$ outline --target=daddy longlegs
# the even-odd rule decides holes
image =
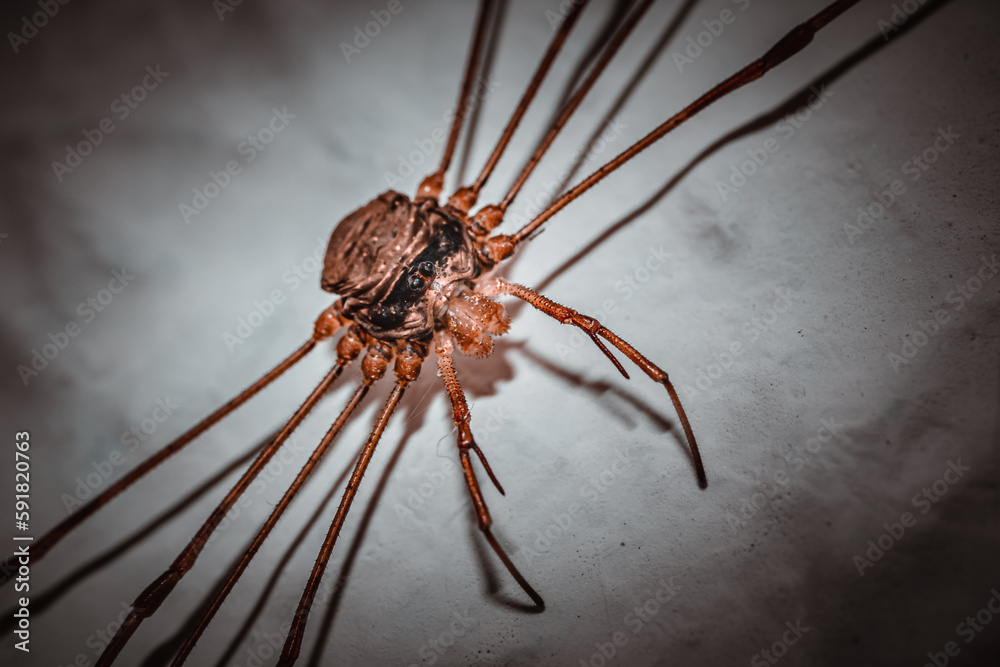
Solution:
[[[619,166],[623,165],[635,154],[648,147],[690,116],[733,90],[754,80],[808,44],[815,31],[820,29],[856,2],[841,0],[793,30],[759,61],[745,68],[727,82],[712,89],[705,97],[671,120],[600,170],[595,172],[571,189],[542,214],[538,216],[527,226],[519,230],[511,230],[511,237],[495,236],[479,249],[482,261],[497,263],[512,255],[516,246],[527,243],[538,230],[555,214]],[[64,526],[67,531],[85,520],[91,512],[96,510],[117,491],[122,491],[141,476],[142,472],[153,467],[158,458],[149,459],[139,468],[120,480],[114,487],[114,491],[91,502],[86,509],[76,512]],[[494,3],[485,2],[479,11],[473,44],[480,44],[470,49],[470,56],[463,85],[467,91],[475,76],[477,58],[473,57],[482,50],[485,19],[493,11],[489,6]],[[678,398],[673,394],[671,385],[667,384],[667,390],[679,413],[687,441],[691,446],[693,461],[699,482],[704,486],[706,477],[701,465],[692,430],[688,424]],[[607,331],[594,329],[591,337],[602,346],[602,339],[619,348],[618,352],[633,356],[632,361],[639,360],[640,369],[646,362],[622,342]],[[639,2],[632,8],[628,18],[621,23],[614,39],[609,44],[616,44],[619,38],[624,41],[630,26],[640,20],[643,12],[652,2]],[[568,35],[576,19],[586,3],[582,2],[575,6],[556,32],[553,44],[557,44]],[[537,297],[515,286],[495,284],[487,296],[498,296],[502,294],[510,294],[524,298],[530,303]],[[422,183],[418,196],[437,195],[441,188],[442,171]],[[35,546],[35,559],[39,558],[65,534],[58,527],[48,540],[43,538]],[[536,604],[540,604],[540,597],[527,582],[530,577],[530,571],[525,573],[523,580],[511,563],[510,571],[519,581],[527,594]],[[341,327],[346,328],[341,311],[328,311],[318,328],[322,337],[326,337],[326,331],[323,327],[336,320]],[[286,649],[287,659],[281,664],[290,664],[297,652],[301,635],[293,631],[290,635]],[[489,217],[496,214],[494,209],[487,209],[472,221],[477,224],[487,232],[497,223]],[[456,208],[474,213],[475,209],[467,202],[474,198],[465,191],[452,201]],[[574,100],[583,98],[587,84],[583,83],[577,90],[578,97],[573,97],[566,107],[566,119],[571,114]],[[455,141],[450,141],[441,164],[446,168],[455,148]],[[450,135],[456,140],[461,129],[462,114],[458,114]],[[502,549],[489,532],[484,530],[487,539],[497,552],[498,556],[503,558]],[[110,664],[118,650],[109,650],[104,653],[101,664]],[[184,438],[163,451],[172,453],[191,440]],[[604,57],[610,58],[615,50],[610,46],[606,46],[604,51],[595,60],[600,63]],[[298,612],[298,618],[304,622],[310,605],[303,603]],[[493,166],[491,161],[479,177],[483,182],[489,174],[489,167]],[[583,328],[595,326],[590,320],[576,320]],[[481,524],[488,522],[482,511],[482,504],[476,503],[480,509],[479,518]],[[409,352],[418,356],[425,355],[427,351],[418,348]],[[293,355],[292,362],[297,362],[307,351],[303,349],[300,354]],[[469,459],[468,452],[479,453],[473,450],[464,450],[463,464]],[[442,370],[447,378],[449,371],[449,363],[443,363]],[[600,69],[599,64],[590,71],[595,79]],[[448,347],[436,342],[430,348],[441,347],[443,352]],[[377,373],[392,372],[391,368],[381,368]],[[374,344],[372,340],[365,338],[361,341],[368,345]],[[502,142],[496,155],[496,159],[501,158]],[[439,277],[434,273],[426,276],[428,280]],[[610,359],[616,359],[610,351],[604,351]],[[357,401],[363,397],[363,390],[359,390]],[[476,490],[476,484],[470,480],[471,489]],[[530,95],[526,95],[524,107],[530,100]],[[316,395],[317,401],[324,392],[318,391]],[[509,194],[514,195],[518,192],[512,187]],[[468,99],[468,95],[460,95],[460,99]],[[460,428],[460,434],[467,437],[466,433]],[[551,310],[556,316],[561,311]],[[495,460],[499,454],[494,454],[491,458]],[[550,224],[556,226],[558,219]],[[317,572],[316,577],[321,576],[322,572]],[[647,369],[651,374],[657,371]],[[471,470],[471,463],[465,470]],[[539,72],[544,74],[544,66]],[[207,535],[203,535],[201,539],[207,539]],[[618,367],[624,373],[626,369]],[[303,624],[295,628],[304,628]],[[358,371],[355,364],[353,371]],[[559,122],[554,127],[559,128]]]

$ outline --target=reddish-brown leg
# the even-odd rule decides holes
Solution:
[[[417,197],[431,197],[437,200],[443,188],[444,177],[448,169],[457,144],[468,108],[475,78],[479,68],[479,60],[481,56],[489,17],[492,10],[493,0],[482,0],[479,6],[474,37],[467,56],[464,76],[455,115],[453,119],[441,162],[437,170],[424,179],[418,189]]]
[[[143,621],[154,613],[194,563],[218,525],[291,434],[312,410],[343,370],[344,364],[339,360],[274,438],[260,453],[249,468],[213,511],[209,517],[168,569],[142,592],[133,603],[132,609],[98,660],[97,667],[104,667],[111,665],[121,650]]]
[[[418,377],[420,368],[427,351],[411,343],[406,343],[396,358],[395,370],[397,381],[392,393],[384,406],[360,456],[345,490],[344,495],[317,558],[296,611],[278,663],[278,667],[288,667],[294,664],[299,655],[306,625],[312,605],[341,529],[355,497],[360,483],[380,439],[391,417],[407,386]],[[366,362],[381,364],[383,374],[391,357],[391,347],[379,340],[370,346]]]
[[[676,114],[558,198],[536,217],[512,235],[496,235],[486,240],[482,252],[485,261],[494,265],[511,256],[519,245],[523,244],[549,219],[582,194],[673,130],[698,113],[726,95],[754,81],[807,46],[812,40],[816,33],[860,0],[837,0],[826,8],[793,29],[782,38],[763,56],[732,75]]]
[[[322,313],[316,323],[313,336],[294,352],[249,387],[143,462],[76,512],[62,521],[32,545],[32,560],[37,562],[66,535],[164,461],[181,450],[214,425],[230,414],[270,384],[314,349],[317,343],[330,336],[340,324],[340,304],[338,302]],[[16,572],[16,567],[4,568],[3,572]],[[6,579],[0,579],[0,584],[5,583]]]
[[[451,196],[448,203],[464,213],[469,211],[476,202],[481,191],[509,143],[521,120],[565,41],[588,0],[578,0],[569,11],[553,38],[534,75],[491,154],[476,180],[471,186],[462,187]]]
[[[676,410],[690,448],[699,484],[703,488],[707,488],[707,479],[699,449],[689,422],[675,389],[669,379],[667,373],[654,364],[623,339],[601,325],[599,321],[555,302],[522,285],[509,282],[501,278],[493,278],[482,284],[479,290],[489,296],[504,294],[513,295],[525,301],[535,308],[564,324],[570,324],[583,330],[598,346],[627,378],[626,372],[600,339],[605,339],[618,349],[654,381],[664,386]]]
[[[599,59],[590,70],[584,82],[580,84],[567,102],[560,114],[549,129],[501,202],[485,206],[472,217],[473,233],[479,236],[484,236],[502,222],[505,213],[533,171],[555,139],[631,32],[640,20],[654,0],[643,0],[624,21],[602,52]]]
[[[454,370],[451,342],[443,334],[439,334],[436,340],[436,353],[442,378],[453,406],[453,420],[457,430],[457,445],[466,483],[476,512],[478,526],[491,546],[513,577],[538,607],[544,608],[544,601],[523,576],[510,559],[490,530],[492,520],[472,465],[469,450],[475,451],[488,474],[502,495],[503,490],[493,473],[483,454],[475,442],[469,425],[470,414],[465,396]]]
[[[204,612],[197,625],[172,663],[175,667],[183,664],[201,636],[278,521],[327,451],[373,383],[382,377],[383,368],[377,375],[365,372],[362,384],[339,415],[304,465],[248,547],[237,565],[231,572],[222,588],[216,595],[208,609]],[[364,348],[364,344],[353,325],[346,335],[339,340],[337,348],[338,362],[345,365],[353,361]],[[373,364],[363,362],[363,368],[368,371]]]

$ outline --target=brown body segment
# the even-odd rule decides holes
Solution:
[[[410,199],[399,192],[388,191],[344,218],[333,231],[326,253],[321,281],[324,290],[340,295],[343,299],[343,314],[356,322],[370,335],[383,340],[402,339],[429,340],[435,327],[436,314],[443,314],[445,304],[458,287],[479,276],[481,271],[467,224],[463,216],[429,198]]]

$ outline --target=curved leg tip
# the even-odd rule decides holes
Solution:
[[[539,613],[545,609],[545,605],[544,601],[541,597],[527,581],[510,559],[493,534],[489,527],[480,525],[480,527],[484,536],[488,542],[510,573],[536,606],[536,613]]]

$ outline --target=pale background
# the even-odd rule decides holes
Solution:
[[[501,539],[549,605],[542,615],[524,612],[525,597],[478,537],[455,457],[449,410],[432,365],[410,392],[378,451],[327,574],[328,590],[346,573],[342,595],[315,607],[300,664],[459,665],[602,664],[597,646],[621,631],[628,638],[609,665],[746,664],[798,620],[810,630],[780,661],[788,665],[920,665],[952,640],[962,649],[951,665],[983,665],[1000,647],[1000,620],[967,645],[955,629],[1000,587],[997,493],[999,278],[987,283],[960,312],[945,299],[1000,247],[997,230],[999,6],[991,0],[928,2],[906,29],[884,44],[877,23],[893,14],[890,1],[862,0],[792,60],[671,135],[560,215],[518,258],[508,275],[586,313],[615,302],[603,321],[672,373],[703,448],[710,486],[700,491],[664,391],[636,372],[627,383],[589,343],[573,353],[571,331],[519,306],[511,332],[488,361],[460,360],[459,371],[473,403],[473,426],[508,494],[485,489]],[[32,528],[37,536],[67,514],[61,497],[122,445],[119,437],[168,397],[180,407],[115,473],[116,477],[262,374],[306,338],[315,315],[330,302],[314,273],[296,290],[282,276],[321,246],[338,220],[386,188],[385,174],[443,123],[455,97],[475,12],[473,2],[411,2],[348,64],[340,46],[386,2],[243,2],[220,21],[211,2],[107,2],[67,4],[16,56],[4,39],[0,283],[3,296],[3,485],[11,479],[13,433],[32,431]],[[32,569],[32,653],[14,652],[7,622],[0,657],[4,665],[94,664],[97,634],[169,563],[238,474],[221,481],[110,561],[68,582],[66,577],[147,526],[273,431],[321,377],[333,356],[328,344],[260,397],[103,511]],[[520,213],[597,129],[670,25],[658,57],[614,116],[623,130],[581,173],[589,172],[723,78],[765,52],[786,31],[827,4],[822,0],[749,3],[658,1],[512,208]],[[190,664],[251,666],[289,619],[336,504],[331,502],[285,564],[280,561],[360,445],[389,386],[381,386],[280,525],[199,645]],[[181,628],[234,559],[353,389],[354,367],[294,438],[300,452],[203,554],[194,570],[128,646],[120,665],[166,664]],[[490,80],[499,84],[484,105],[466,173],[469,179],[481,165],[552,34],[553,1],[509,3]],[[565,83],[616,7],[597,1],[585,13],[481,201],[500,197],[541,132]],[[189,226],[177,210],[237,153],[239,143],[284,106],[297,117]],[[872,228],[850,244],[843,226],[902,174],[902,165],[950,126],[959,138]],[[170,75],[60,183],[50,167],[157,63]],[[82,332],[25,388],[15,369],[69,321],[81,322]],[[917,512],[917,523],[861,578],[852,559],[905,511]],[[942,307],[952,317],[899,373],[886,358]],[[724,202],[715,185],[770,138],[781,148]],[[88,324],[75,310],[122,266],[136,279]],[[277,288],[287,300],[231,353],[223,337]],[[672,58],[727,7],[737,19],[681,72]],[[924,515],[910,501],[959,458],[971,469]],[[809,100],[809,87],[823,82],[831,96],[790,136],[776,124]],[[843,426],[801,470],[786,460],[817,434],[824,418]],[[789,482],[735,529],[728,520],[781,470]],[[680,589],[639,628],[628,614],[673,577]],[[734,341],[745,351],[703,392],[695,382]],[[753,319],[767,318],[778,288],[791,290],[791,307],[752,337]],[[3,32],[15,30],[34,3],[15,3],[4,12]],[[440,483],[410,517],[398,513],[429,479]],[[669,261],[648,276],[637,269],[660,247]],[[273,588],[243,635],[239,631],[273,575]],[[648,280],[631,295],[615,289],[627,274]],[[427,165],[397,187],[412,194]],[[455,643],[449,635],[456,613],[467,619]],[[1,592],[4,617],[15,601],[9,585]]]

